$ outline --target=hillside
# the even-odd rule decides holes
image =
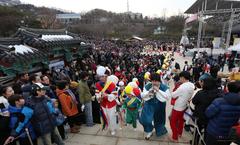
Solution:
[[[65,13],[60,10],[43,7],[36,7],[32,5],[18,4],[20,5],[4,6],[0,6],[0,19],[1,23],[0,28],[0,37],[8,37],[14,34],[18,28],[22,26],[26,27],[48,29],[59,29],[66,28],[75,33],[80,33],[102,37],[112,37],[127,38],[133,35],[136,35],[141,37],[157,39],[173,39],[177,40],[181,38],[182,30],[184,25],[185,17],[182,15],[177,16],[173,16],[167,19],[159,18],[154,18],[144,17],[139,13],[115,13],[99,9],[95,9],[85,13],[81,13],[81,19],[77,21],[70,23],[62,23],[56,19],[56,14]],[[162,28],[165,30],[155,36],[154,34],[155,30]]]

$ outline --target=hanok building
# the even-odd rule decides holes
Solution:
[[[201,38],[205,37],[206,33],[204,27],[205,25],[205,27],[210,23],[217,24],[217,26],[222,28],[221,37],[221,41],[226,43],[226,48],[228,48],[230,44],[232,33],[232,28],[237,26],[240,22],[240,1],[234,0],[196,0],[196,2],[190,7],[185,11],[185,14],[192,14],[192,17],[188,18],[186,22],[189,22],[193,20],[197,20],[199,21],[199,25],[197,43],[197,48],[201,48],[200,47],[203,42],[203,39]],[[186,30],[188,29],[187,27]]]
[[[1,81],[1,77],[8,78],[13,78],[16,74],[24,72],[36,72],[53,67],[62,67],[63,65],[67,65],[78,58],[81,58],[84,54],[88,54],[89,51],[91,51],[92,45],[88,44],[77,35],[69,32],[64,29],[56,30],[30,29],[32,28],[19,28],[18,30],[12,38],[0,38],[0,83]]]

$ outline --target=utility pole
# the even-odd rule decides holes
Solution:
[[[127,13],[131,12],[129,10],[129,0],[127,0]]]
[[[167,9],[165,7],[163,10],[163,19],[166,20],[166,13]]]

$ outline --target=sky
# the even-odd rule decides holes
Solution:
[[[57,8],[78,13],[81,12],[86,12],[93,9],[98,8],[110,11],[119,13],[120,12],[126,12],[127,10],[127,0],[21,0],[21,2],[35,5],[36,6],[44,6],[48,7]],[[196,0],[129,0],[129,10],[132,12],[137,12],[141,13],[145,16],[157,17],[161,17],[165,15],[168,16],[176,15],[180,13],[181,12],[182,13],[190,7]]]

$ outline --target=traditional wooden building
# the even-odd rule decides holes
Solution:
[[[91,51],[92,46],[90,44],[86,44],[86,42],[77,35],[70,32],[64,29],[54,30],[35,29],[29,28],[19,28],[18,30],[12,38],[0,38],[0,77],[9,77],[9,76],[13,77],[17,74],[23,72],[36,72],[50,67],[55,66],[60,63],[65,65],[70,63],[74,60]]]

